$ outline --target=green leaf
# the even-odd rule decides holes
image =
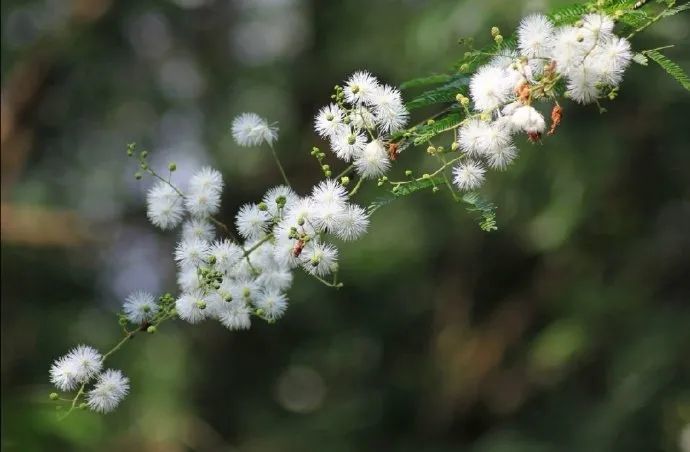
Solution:
[[[400,85],[400,88],[404,90],[412,88],[422,87],[440,84],[445,83],[451,80],[452,76],[448,74],[435,74],[429,76],[416,78],[405,82]]]
[[[425,92],[408,102],[406,106],[408,110],[412,110],[435,104],[451,102],[455,101],[455,98],[458,93],[466,94],[469,79],[464,76],[456,76],[454,80],[439,87]]]
[[[414,139],[414,144],[417,145],[425,143],[434,137],[446,131],[450,130],[462,122],[464,118],[461,112],[457,110],[451,112],[440,118],[435,120],[433,124],[420,126],[416,129],[416,135]]]
[[[633,57],[632,59],[634,62],[643,66],[647,66],[648,64],[648,59],[644,54],[640,53],[636,53]]]
[[[669,17],[684,11],[689,10],[690,10],[690,2],[688,2],[683,4],[666,10],[660,14],[664,17]]]
[[[682,87],[688,91],[690,91],[690,78],[679,65],[668,58],[656,50],[650,50],[641,52],[646,56],[658,64],[670,75],[680,83]]]
[[[469,192],[462,196],[462,201],[467,204],[466,210],[471,213],[478,213],[479,215],[477,219],[479,221],[479,225],[482,230],[489,232],[497,229],[496,218],[496,206],[482,198],[477,192]]]
[[[573,23],[580,19],[585,14],[589,12],[586,6],[580,4],[576,4],[559,9],[552,13],[550,17],[556,25],[560,25],[569,24]]]
[[[408,196],[418,191],[419,191],[436,186],[444,185],[444,181],[442,176],[436,176],[432,177],[424,178],[415,181],[397,186],[398,188],[391,193],[397,198]]]

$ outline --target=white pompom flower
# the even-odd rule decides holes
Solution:
[[[369,216],[364,208],[354,204],[348,204],[346,208],[340,217],[340,220],[335,229],[335,234],[340,238],[347,241],[354,240],[358,238],[365,233],[369,225]]]
[[[514,130],[518,130],[523,131],[529,134],[540,134],[544,132],[546,125],[545,121],[541,113],[531,106],[527,105],[522,105],[524,106],[517,107],[512,113],[510,117],[510,122]]]
[[[317,206],[321,206],[329,204],[337,204],[344,205],[348,198],[347,191],[339,182],[332,179],[328,179],[321,182],[312,189],[311,197],[312,203],[313,201],[312,207]]]
[[[232,135],[238,145],[245,147],[258,146],[265,142],[271,146],[277,140],[278,134],[278,128],[274,125],[269,125],[267,121],[254,113],[242,113],[233,120],[232,127]]]
[[[508,145],[508,146],[497,148],[487,152],[484,155],[487,164],[492,168],[498,170],[503,170],[514,161],[518,153],[517,147],[513,145]]]
[[[604,83],[612,86],[616,86],[621,82],[623,74],[625,70],[631,62],[633,56],[630,44],[625,38],[613,37],[605,40],[596,47],[587,61],[588,65],[594,69]]]
[[[203,264],[208,260],[210,248],[208,242],[194,237],[193,239],[180,241],[177,245],[174,254],[175,259],[181,267],[196,267]]]
[[[293,189],[285,185],[281,185],[272,188],[267,191],[262,200],[267,205],[267,212],[273,217],[277,217],[286,212],[299,200],[299,196],[295,193]],[[281,208],[278,203],[279,198],[283,198],[285,200]]]
[[[198,239],[210,242],[215,238],[215,230],[213,225],[208,221],[204,219],[193,218],[184,222],[182,228],[182,236],[183,240]]]
[[[462,163],[453,169],[454,181],[455,185],[461,190],[467,191],[475,189],[482,185],[484,179],[485,169],[480,163],[473,161],[468,161],[463,163]]]
[[[586,14],[582,19],[582,28],[586,33],[590,33],[592,37],[598,41],[611,38],[613,35],[614,21],[609,17],[603,14],[597,13]]]
[[[556,64],[556,69],[559,73],[567,75],[578,68],[582,66],[584,58],[589,50],[592,49],[594,44],[591,38],[587,38],[583,33],[581,29],[570,26],[566,26],[557,28],[554,36],[551,53],[551,57]]]
[[[364,149],[367,143],[367,136],[363,133],[348,129],[343,133],[336,136],[331,139],[331,147],[338,158],[344,161],[349,162],[360,155]]]
[[[251,326],[251,311],[247,303],[241,300],[232,300],[228,302],[226,300],[215,312],[216,317],[224,326],[230,330],[248,330]]]
[[[190,292],[184,293],[176,300],[176,312],[181,319],[193,324],[199,323],[207,317],[207,306],[208,302],[204,294],[201,290],[195,290]]]
[[[88,392],[86,399],[87,406],[93,411],[101,413],[108,413],[114,410],[124,398],[127,394],[129,390],[129,379],[122,374],[119,370],[108,369],[99,375],[97,380],[93,389]]]
[[[157,313],[159,308],[153,295],[144,291],[137,291],[130,294],[125,300],[123,307],[124,314],[129,321],[135,324],[141,324],[154,318]]]
[[[408,121],[409,113],[404,105],[400,92],[398,89],[388,85],[384,85],[375,89],[370,101],[373,110],[375,122],[381,130],[386,133],[393,133],[402,129]]]
[[[283,316],[287,308],[288,301],[286,296],[282,293],[276,290],[268,289],[259,293],[254,302],[255,306],[262,311],[263,317],[270,321],[274,321]]]
[[[357,71],[346,81],[343,91],[345,99],[347,102],[355,105],[368,104],[370,103],[375,90],[380,86],[378,80],[373,75],[366,71]]]
[[[333,245],[316,241],[312,241],[305,249],[302,254],[303,268],[309,273],[319,276],[324,276],[333,272],[337,267],[338,251]]]
[[[50,370],[50,380],[59,390],[68,391],[75,389],[79,385],[86,382],[99,373],[102,367],[102,356],[97,350],[92,347],[83,345],[79,345],[68,353],[54,362]]]
[[[600,95],[600,91],[599,86],[601,81],[600,74],[592,68],[581,66],[570,72],[567,79],[566,92],[566,96],[581,104],[589,104],[595,101]]]
[[[518,46],[522,55],[532,58],[546,57],[551,49],[554,26],[552,22],[543,14],[533,14],[523,18],[518,28]]]
[[[243,255],[242,249],[236,244],[226,239],[222,239],[213,243],[210,248],[209,253],[215,260],[215,268],[222,272],[230,273],[235,265],[239,262]]]
[[[195,172],[189,181],[189,191],[208,191],[221,193],[224,185],[222,174],[217,170],[210,167],[204,167]]]
[[[379,177],[385,174],[390,168],[390,161],[387,153],[381,140],[377,139],[367,144],[367,145],[359,156],[355,158],[354,162],[355,170],[362,178],[371,179]]]
[[[184,212],[183,200],[173,187],[163,181],[159,181],[150,189],[147,195],[147,216],[153,225],[163,230],[168,230],[177,226],[183,218]]]
[[[265,211],[260,210],[259,206],[255,204],[244,204],[239,210],[236,216],[236,226],[241,236],[249,240],[254,240],[260,238],[266,231],[270,218],[269,214]]]
[[[480,111],[492,111],[506,103],[509,99],[513,90],[513,80],[504,69],[490,65],[486,65],[479,68],[470,81],[470,94],[474,103],[475,110]]]
[[[333,138],[340,134],[344,133],[349,127],[344,123],[344,114],[341,108],[335,104],[329,104],[329,105],[322,107],[315,117],[314,126],[316,132],[323,138]]]

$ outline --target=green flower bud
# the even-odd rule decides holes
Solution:
[[[177,167],[175,162],[170,162],[168,166],[169,171],[172,172],[176,171]]]
[[[145,151],[141,151],[140,155],[141,159],[146,159],[148,156],[148,151],[144,150]]]
[[[496,36],[500,35],[500,31],[498,27],[494,26],[491,29],[491,33],[492,37],[496,37]]]
[[[137,180],[141,180],[143,176],[142,177],[142,173],[138,172],[137,171],[134,175],[135,179]]]
[[[330,177],[332,176],[332,172],[329,170],[327,171],[325,171],[324,174],[326,177]]]
[[[281,195],[277,197],[275,201],[277,206],[282,209],[285,205],[287,200],[285,196]]]
[[[406,170],[405,171],[405,176],[409,176],[408,177],[412,175],[413,174],[412,170],[408,170],[410,169]]]
[[[345,176],[344,176],[340,178],[341,185],[346,186],[350,183],[350,181],[349,177]]]
[[[494,40],[498,45],[502,44],[504,39],[502,35],[499,34],[494,37]]]
[[[458,149],[459,147],[459,143],[455,141],[451,144],[451,150],[454,151]]]
[[[261,211],[266,211],[268,210],[268,206],[264,202],[260,202],[258,205],[258,209]]]
[[[152,325],[151,325],[146,329],[147,333],[152,334],[156,333],[157,329],[156,326]]]
[[[330,166],[328,164],[324,164],[323,166],[322,164],[322,168],[325,172],[326,171],[330,170]]]
[[[200,300],[196,302],[196,306],[201,310],[207,309],[206,308],[206,303],[202,300]]]
[[[352,145],[355,144],[356,140],[356,136],[352,134],[351,133],[348,137],[347,142],[348,140],[348,144]]]
[[[250,289],[246,288],[244,288],[243,293],[243,297],[245,298],[249,298],[251,295]]]
[[[459,67],[460,71],[464,73],[469,71],[469,64],[465,63],[464,63]]]
[[[49,394],[50,401],[51,400],[56,400],[60,397],[59,396],[57,393],[53,392]]]
[[[85,410],[87,408],[87,404],[85,403],[81,403],[78,407],[78,409],[83,410]]]
[[[432,155],[436,152],[436,148],[432,146],[429,146],[427,149],[427,153],[431,155]]]

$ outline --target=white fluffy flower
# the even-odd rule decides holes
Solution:
[[[156,304],[154,296],[147,292],[141,291],[137,291],[130,294],[125,300],[123,308],[125,315],[129,321],[136,324],[140,324],[146,321],[153,319],[158,311],[158,305]]]
[[[194,173],[189,182],[188,187],[191,192],[207,191],[221,193],[223,188],[224,183],[220,172],[210,167],[204,167]]]
[[[147,195],[147,216],[153,225],[165,230],[171,229],[177,226],[182,219],[184,213],[183,200],[173,187],[163,181],[159,181],[150,189]]]
[[[309,246],[304,251],[302,254],[303,268],[309,273],[319,276],[324,276],[334,271],[337,267],[338,252],[336,248],[330,244],[319,242],[310,242]]]
[[[384,85],[375,89],[370,101],[374,114],[374,120],[382,131],[388,133],[393,133],[402,129],[408,121],[409,113],[403,103],[399,90],[388,85]]]
[[[489,166],[498,170],[502,170],[512,163],[517,156],[517,148],[513,145],[508,145],[508,146],[497,148],[487,152],[484,156]]]
[[[129,379],[122,374],[119,370],[108,369],[99,375],[94,387],[87,395],[86,402],[89,408],[94,411],[101,413],[107,413],[116,408],[121,401],[127,394],[129,390]]]
[[[625,38],[613,37],[604,40],[595,49],[587,60],[588,65],[594,68],[603,82],[612,86],[616,86],[621,82],[623,73],[630,63],[633,55],[631,49],[630,43]]]
[[[217,241],[212,244],[210,248],[210,254],[215,260],[215,268],[223,272],[229,273],[242,257],[243,253],[242,249],[237,245],[224,238],[223,240]]]
[[[454,168],[453,172],[454,176],[453,180],[457,187],[462,190],[471,190],[479,187],[483,183],[485,170],[480,163],[472,161],[468,161],[461,164]]]
[[[605,15],[597,13],[586,14],[582,19],[582,29],[586,32],[591,33],[592,37],[598,41],[605,39],[611,38],[613,35],[614,22],[611,18]]]
[[[481,138],[484,134],[487,127],[489,127],[488,123],[479,119],[468,119],[460,128],[458,134],[458,143],[462,151],[472,156],[477,156],[483,153]]]
[[[176,310],[178,315],[181,319],[193,324],[197,323],[205,319],[207,315],[207,301],[202,291],[198,290],[182,294],[176,301]]]
[[[390,161],[386,151],[381,141],[377,139],[370,142],[367,145],[359,156],[354,161],[354,165],[357,172],[360,176],[366,179],[371,179],[379,177],[386,173],[390,167]]]
[[[520,130],[530,134],[539,134],[544,132],[546,126],[544,118],[537,110],[532,107],[524,104],[523,106],[517,107],[510,116],[510,121],[514,130]]]
[[[313,224],[319,231],[332,232],[336,229],[341,220],[341,218],[345,211],[345,204],[338,202],[330,202],[326,203],[318,203],[313,219]]]
[[[530,58],[541,57],[546,57],[550,49],[554,26],[550,20],[545,16],[541,14],[533,14],[523,18],[518,29],[518,45],[522,54]]]
[[[328,179],[321,182],[312,189],[311,199],[319,207],[324,205],[333,204],[337,204],[344,205],[348,198],[346,189],[338,182],[332,179]]]
[[[330,104],[321,108],[315,118],[314,127],[316,132],[323,138],[332,138],[345,132],[349,127],[343,122],[344,114],[340,107],[334,104]]]
[[[190,292],[201,288],[202,282],[198,274],[197,268],[193,266],[185,266],[180,268],[177,275],[177,281],[178,285],[183,292]]]
[[[231,330],[245,330],[249,329],[251,325],[250,310],[249,306],[243,300],[233,300],[225,303],[217,309],[215,315],[222,324],[227,328]]]
[[[479,68],[470,80],[470,94],[474,103],[475,110],[480,111],[492,111],[508,101],[513,89],[513,82],[504,69],[490,65],[486,65]]]
[[[236,216],[236,224],[238,231],[244,238],[252,240],[260,238],[266,231],[270,217],[268,213],[259,209],[258,205],[254,204],[244,204],[239,210]]]
[[[256,298],[254,302],[255,306],[263,311],[263,316],[270,321],[272,321],[282,317],[287,307],[287,297],[279,291],[269,289],[265,291],[261,291]]]
[[[51,367],[50,372],[50,380],[57,388],[63,391],[69,391],[74,389],[80,384],[87,382],[101,370],[102,366],[102,355],[92,347],[83,345],[79,345],[68,353],[54,362]]]
[[[373,129],[375,126],[375,122],[373,113],[367,107],[359,105],[350,112],[350,120],[352,125],[356,130],[369,129]]]
[[[487,127],[483,128],[479,138],[479,147],[482,154],[490,153],[496,150],[510,146],[511,142],[511,130],[504,118],[500,118],[487,124]]]
[[[367,143],[367,138],[364,133],[351,130],[347,130],[331,139],[331,146],[337,157],[344,161],[348,162],[360,155],[364,149]]]
[[[211,223],[203,219],[193,218],[183,223],[182,232],[182,236],[183,240],[190,240],[194,238],[211,242],[215,236],[215,229]]]
[[[379,83],[377,79],[367,71],[356,71],[346,82],[343,91],[346,101],[352,104],[359,105],[363,103],[367,104],[370,102],[375,90],[379,87]]]
[[[557,71],[563,74],[568,74],[582,65],[586,53],[592,48],[593,44],[591,37],[588,40],[580,28],[569,26],[559,27],[554,35],[551,58],[555,61]]]
[[[268,210],[266,211],[273,217],[277,217],[281,213],[277,201],[280,197],[284,198],[285,202],[282,208],[282,213],[286,212],[289,209],[299,200],[298,195],[289,186],[281,185],[272,188],[267,191],[262,200],[267,206]]]
[[[369,223],[369,216],[365,210],[358,205],[348,204],[346,208],[340,217],[340,220],[335,229],[335,234],[340,238],[344,240],[354,240],[360,237],[367,230]]]
[[[280,291],[284,291],[290,288],[292,284],[293,278],[292,272],[286,269],[275,269],[271,270],[265,271],[257,278],[257,283],[263,287]]]
[[[233,120],[232,129],[232,135],[238,145],[246,147],[254,146],[258,146],[265,142],[271,145],[276,141],[278,132],[277,127],[268,124],[266,120],[254,113],[242,113]]]
[[[596,71],[585,66],[580,66],[579,68],[570,72],[567,81],[567,88],[566,95],[577,102],[583,104],[588,104],[594,102],[600,95],[599,87],[600,79],[599,75]]]
[[[195,217],[206,217],[214,214],[218,212],[220,205],[223,182],[221,174],[216,170],[209,167],[204,167],[195,173],[190,180],[188,186],[188,192],[185,198],[185,205],[188,211]]]
[[[208,242],[194,238],[193,239],[180,241],[177,245],[173,256],[180,266],[185,267],[195,267],[205,263],[209,256],[210,248]]]

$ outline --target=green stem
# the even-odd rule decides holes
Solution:
[[[273,238],[274,237],[272,233],[271,233],[259,241],[250,248],[248,250],[244,251],[243,257],[248,257],[251,253],[257,249],[262,245]]]
[[[351,164],[344,170],[339,174],[336,176],[335,180],[339,180],[343,177],[350,173],[354,168],[354,166],[355,165]]]
[[[357,193],[359,189],[362,185],[364,180],[364,178],[360,177],[357,183],[350,193],[349,193],[348,197],[352,197]]]
[[[291,187],[291,185],[289,181],[285,171],[279,159],[274,147],[272,143],[268,143],[269,147],[271,150],[273,157],[278,168],[283,178],[283,179],[287,186]]]

